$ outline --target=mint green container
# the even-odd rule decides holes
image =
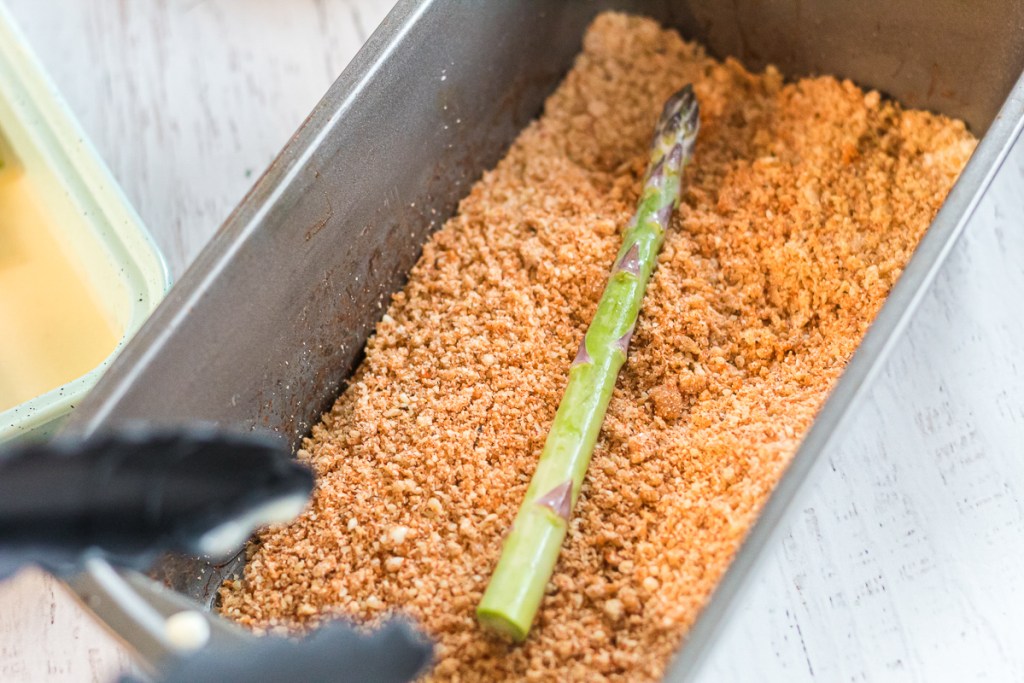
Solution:
[[[95,368],[57,388],[0,412],[0,443],[20,438],[44,438],[50,435],[87,392],[165,294],[170,284],[167,267],[156,245],[39,64],[4,7],[0,3],[0,153],[7,163],[15,163],[36,197],[45,202],[48,214],[56,217],[54,231],[76,271],[102,307],[104,315],[121,331],[120,339],[112,353]]]

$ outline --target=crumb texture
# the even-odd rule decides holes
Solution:
[[[319,477],[313,503],[296,523],[264,531],[252,547],[244,576],[222,588],[222,612],[251,628],[273,631],[305,627],[337,615],[369,624],[392,612],[410,615],[438,640],[435,680],[656,680],[690,627],[973,149],[976,141],[958,121],[902,107],[852,84],[824,76],[786,84],[775,69],[753,75],[735,61],[720,62],[649,19],[605,13],[591,27],[573,69],[496,168],[483,176],[444,227],[431,238],[404,291],[396,294],[353,380],[299,451]],[[572,360],[594,310],[640,188],[650,135],[664,99],[692,81],[703,111],[694,164],[686,170],[682,202],[666,238],[559,563],[528,642],[517,648],[481,632],[473,614],[535,466]]]

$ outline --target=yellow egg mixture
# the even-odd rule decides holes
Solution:
[[[33,192],[33,188],[24,175],[8,164],[5,169],[0,159],[0,412],[67,382],[95,367],[115,348],[118,338],[116,330],[61,244],[45,205]]]

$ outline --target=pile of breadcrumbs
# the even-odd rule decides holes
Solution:
[[[261,534],[242,577],[222,590],[222,613],[256,629],[278,631],[340,615],[369,623],[393,612],[409,615],[438,641],[435,679],[656,680],[692,623],[976,144],[962,123],[897,105],[830,76],[786,83],[774,68],[754,75],[734,61],[719,62],[649,19],[604,13],[586,34],[583,52],[538,119],[523,132],[502,161],[476,184],[455,215],[425,246],[424,254],[367,345],[365,362],[299,453],[319,475],[313,505],[296,523]],[[665,98],[691,81],[701,104],[702,123],[694,163],[686,169],[682,205],[673,220],[552,582],[528,642],[516,647],[480,631],[473,613],[532,474],[578,345],[594,310],[639,191],[652,129]]]

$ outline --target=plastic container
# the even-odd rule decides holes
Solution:
[[[33,222],[32,229],[15,232],[19,204],[7,203],[7,216],[0,205],[0,268],[18,268],[18,260],[54,250],[61,252],[46,260],[46,268],[55,263],[50,281],[38,280],[51,291],[9,291],[24,279],[6,278],[8,304],[20,301],[40,321],[46,321],[46,311],[30,310],[39,303],[25,303],[33,297],[47,304],[68,306],[68,298],[92,303],[109,330],[110,344],[97,348],[84,364],[81,359],[57,381],[70,380],[0,412],[0,443],[14,439],[47,437],[77,404],[166,293],[170,283],[167,267],[152,239],[27,46],[5,9],[0,5],[0,160],[0,189],[10,194],[24,192],[46,220]],[[18,344],[11,341],[24,326],[9,310],[0,312],[0,334],[7,333],[9,344],[0,346],[0,353],[14,354],[17,361],[6,366],[25,372],[18,351],[34,351],[43,339],[58,352],[75,352],[86,342],[86,329],[77,329],[62,312],[59,316],[63,329],[45,329]],[[42,222],[49,231],[45,243],[27,247],[25,238],[44,239],[33,230]],[[26,383],[8,375],[5,381],[25,392]],[[52,372],[44,357],[36,359],[38,367]],[[45,388],[45,381],[31,384]],[[76,304],[69,311],[80,313]]]

